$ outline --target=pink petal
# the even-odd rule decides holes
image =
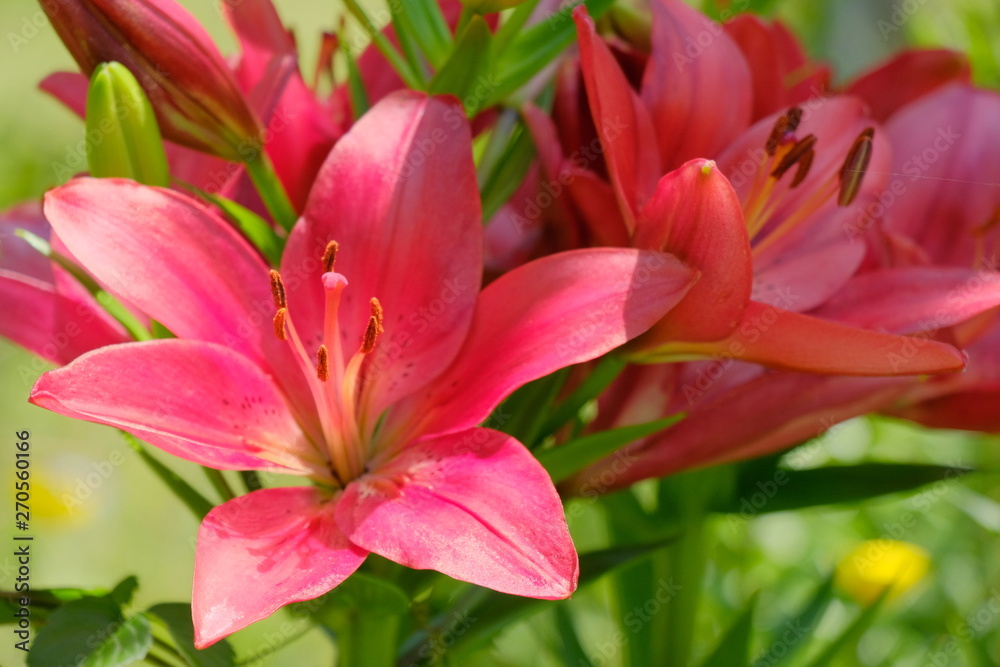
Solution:
[[[639,211],[653,193],[657,180],[662,172],[658,156],[648,148],[655,143],[656,137],[649,114],[630,85],[607,45],[598,37],[595,26],[583,7],[579,7],[572,13],[577,26],[582,71],[594,123],[601,141],[611,181],[629,231],[633,229]]]
[[[968,58],[960,52],[945,50],[908,50],[865,73],[848,86],[845,92],[862,98],[870,105],[872,118],[884,123],[895,112],[908,104],[942,86],[954,82],[969,83],[971,73]]]
[[[891,375],[915,375],[963,370],[966,360],[954,347],[927,338],[898,336],[857,328],[751,301],[747,307],[742,323],[727,340],[707,343],[678,343],[661,346],[656,352],[666,358],[695,354],[706,357],[722,355],[779,369],[838,375],[876,376]]]
[[[80,118],[85,118],[87,89],[89,84],[86,76],[77,72],[56,72],[45,77],[39,85],[40,89],[56,98]]]
[[[459,433],[423,441],[406,449],[368,475],[350,484],[337,504],[336,518],[351,542],[408,567],[437,570],[455,578],[510,594],[547,599],[567,598],[577,586],[578,562],[559,498],[546,471],[515,438],[487,429],[470,429]]]
[[[29,401],[33,404],[68,416],[121,428],[177,456],[217,469],[269,469],[294,474],[326,474],[322,456],[307,442],[272,380],[242,355],[220,345],[177,339],[168,339],[103,347],[82,356],[65,367],[44,374],[33,387]]]
[[[45,213],[63,242],[95,277],[180,337],[219,343],[242,353],[265,368],[275,369],[277,379],[298,407],[313,404],[287,342],[278,341],[273,331],[272,319],[275,309],[270,291],[267,265],[234,229],[213,212],[188,197],[172,191],[142,186],[126,180],[79,178],[46,194]]]
[[[1000,305],[1000,274],[992,271],[975,271],[969,269],[938,267],[912,267],[872,271],[856,276],[838,295],[817,312],[821,316],[857,326],[901,333],[935,330],[955,325]]]
[[[745,459],[779,451],[821,435],[834,424],[887,406],[905,391],[912,380],[888,378],[843,378],[780,372],[772,372],[740,385],[699,404],[678,424],[636,446],[630,447],[582,471],[565,485],[565,491],[587,497],[620,489],[642,479],[665,476],[686,469]]]
[[[886,129],[893,150],[892,179],[884,208],[886,228],[892,232],[908,236],[918,243],[936,263],[969,267],[980,257],[993,262],[1000,239],[1000,227],[995,223],[1000,201],[1000,143],[996,129],[1000,110],[1000,94],[959,84],[952,84],[920,99],[894,114]]]
[[[335,270],[349,280],[338,311],[345,355],[352,355],[359,349],[370,315],[369,299],[377,297],[384,311],[384,330],[372,359],[376,373],[368,378],[373,414],[433,379],[455,358],[468,329],[481,278],[483,231],[469,127],[460,106],[443,98],[431,98],[415,92],[396,93],[370,110],[335,146],[314,186],[307,209],[289,239],[281,269],[288,287],[289,314],[310,345],[320,345],[325,299],[320,276],[323,270],[318,259],[329,240],[340,243]]]
[[[642,97],[650,111],[657,131],[661,161],[665,169],[674,168],[693,158],[714,156],[750,124],[752,99],[752,78],[746,61],[738,47],[722,28],[680,0],[653,0],[652,52],[642,81]]]
[[[318,490],[304,487],[286,487],[261,490],[239,497],[213,509],[205,518],[199,530],[195,563],[192,603],[196,647],[203,649],[228,635],[270,615],[284,605],[316,598],[334,588],[356,570],[368,553],[348,542],[333,518],[333,502],[327,502]]]
[[[627,249],[576,250],[544,257],[509,272],[485,288],[481,294],[470,334],[457,361],[441,376],[398,408],[392,418],[420,423],[420,433],[452,432],[480,424],[502,399],[521,385],[569,365],[594,359],[646,331],[687,293],[695,275],[672,256],[656,252]]]
[[[674,253],[685,263],[701,272],[701,277],[682,302],[661,321],[650,335],[660,340],[717,340],[730,334],[740,321],[751,292],[753,272],[749,240],[740,203],[732,187],[712,161],[693,160],[661,178],[654,196],[641,213],[635,236],[635,246]]]
[[[8,339],[48,361],[60,365],[68,363],[85,352],[107,345],[125,342],[131,338],[125,329],[91,298],[75,298],[61,293],[55,285],[22,275],[0,269],[0,310],[4,315],[0,320],[0,336]],[[36,374],[41,368],[32,369]]]

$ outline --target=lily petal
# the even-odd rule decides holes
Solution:
[[[460,360],[403,406],[395,418],[420,421],[422,433],[454,432],[480,424],[500,401],[519,386],[564,367],[596,358],[646,331],[687,293],[696,275],[672,256],[652,251],[607,248],[573,251],[547,256],[509,272],[482,290],[469,337],[462,349]]]
[[[718,355],[761,364],[771,368],[824,374],[865,376],[912,375],[958,371],[965,367],[965,357],[952,346],[932,340],[899,336],[857,328],[751,301],[747,307],[743,320],[730,337],[722,341],[703,343],[669,343],[656,349],[653,358],[665,360]]]
[[[672,169],[691,159],[702,156],[713,156],[750,125],[752,105],[752,77],[745,58],[736,44],[719,26],[680,0],[652,0],[651,5],[653,17],[652,52],[643,77],[641,96],[646,103],[657,129],[661,161],[665,169]],[[701,46],[705,35],[711,37],[708,46]]]
[[[334,503],[325,501],[318,490],[302,486],[259,490],[237,498],[215,508],[206,516],[199,530],[195,562],[192,606],[196,648],[203,649],[230,634],[268,616],[286,604],[313,599],[331,590],[356,570],[368,553],[351,544],[338,528],[333,516]]]
[[[657,154],[648,148],[657,140],[649,114],[632,88],[608,47],[598,36],[593,20],[587,15],[585,7],[581,6],[572,12],[577,28],[580,50],[581,68],[592,115],[603,148],[611,182],[630,233],[634,229],[637,213],[653,193],[657,180],[662,172]]]
[[[684,262],[701,272],[702,277],[680,304],[664,317],[648,336],[662,340],[717,340],[729,335],[739,323],[752,290],[753,270],[749,240],[741,206],[733,188],[713,162],[697,158],[661,178],[652,199],[641,213],[635,239],[635,246],[674,253]]]
[[[287,284],[290,315],[309,343],[318,347],[323,326],[324,298],[319,257],[330,240],[339,244],[335,270],[349,281],[338,309],[345,356],[353,355],[360,346],[371,314],[369,300],[377,297],[384,311],[384,330],[372,359],[377,372],[368,379],[374,414],[434,378],[455,358],[468,329],[481,278],[483,237],[480,206],[468,124],[458,102],[407,92],[391,95],[369,111],[336,145],[318,177],[302,219],[291,234],[282,263],[282,274],[299,278]]]
[[[578,561],[558,495],[547,473],[522,444],[506,434],[478,428],[424,441],[405,449],[386,464],[349,485],[337,505],[336,520],[354,544],[411,568],[436,570],[458,579],[510,594],[545,599],[567,598],[577,586]]]
[[[324,470],[324,462],[306,441],[277,388],[267,375],[242,355],[221,345],[178,339],[168,339],[108,346],[87,353],[63,368],[45,373],[34,385],[29,400],[36,405],[64,415],[121,428],[177,456],[217,469],[269,469],[292,474],[304,474]]]

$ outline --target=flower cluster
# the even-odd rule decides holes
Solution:
[[[83,73],[54,73],[42,87],[92,123],[102,108],[124,140],[107,143],[102,164],[45,194],[44,207],[22,206],[3,215],[0,226],[24,230],[0,256],[0,333],[57,366],[39,377],[28,400],[53,412],[119,428],[168,453],[216,470],[263,470],[292,476],[309,483],[260,489],[221,503],[205,516],[198,537],[192,598],[196,644],[203,648],[291,603],[319,597],[352,575],[370,554],[510,594],[548,599],[568,598],[578,583],[578,560],[559,496],[623,488],[640,480],[784,450],[854,416],[881,411],[933,426],[1000,432],[1000,133],[1000,95],[974,86],[963,57],[948,51],[909,51],[848,83],[833,87],[828,67],[810,59],[785,26],[742,14],[718,26],[679,0],[630,4],[626,22],[567,8],[554,23],[550,3],[442,2],[431,18],[405,11],[358,56],[327,34],[313,82],[302,77],[294,41],[268,0],[222,3],[242,50],[224,59],[203,29],[174,0],[65,0],[42,5]],[[561,397],[587,387],[591,373],[610,357],[624,369],[594,397],[597,414],[554,425],[542,451],[489,416],[515,390],[573,365],[556,389]],[[681,414],[685,417],[609,456],[587,458],[555,481],[537,456],[589,434]],[[155,129],[123,122],[116,85],[152,105]],[[538,35],[560,24],[575,47],[542,58]],[[117,62],[132,74],[98,86],[106,62]],[[163,135],[165,151],[129,150]]]

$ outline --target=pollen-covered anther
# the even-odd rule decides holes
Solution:
[[[870,127],[864,130],[855,141],[847,155],[840,172],[840,190],[838,198],[838,205],[842,207],[850,205],[860,192],[862,183],[872,155],[874,128]]]
[[[320,345],[320,346],[317,352],[317,376],[320,381],[325,382],[329,379],[329,354],[325,345]]]
[[[784,139],[786,134],[789,130],[789,122],[787,116],[783,115],[777,119],[765,146],[765,150],[769,156],[774,156],[778,147]]]
[[[274,332],[277,338],[282,341],[287,341],[287,334],[285,322],[287,314],[287,308],[280,307],[273,318]]]
[[[328,273],[334,271],[336,256],[339,249],[339,244],[335,241],[330,241],[326,247],[322,259],[322,263],[324,268],[324,272]]]
[[[817,139],[814,135],[810,134],[795,144],[782,158],[770,175],[779,180],[790,168],[798,164],[799,170],[792,184],[793,188],[805,178],[814,156],[814,149]]]
[[[789,132],[794,132],[798,127],[802,119],[803,111],[800,107],[792,107],[786,114]]]
[[[384,332],[383,321],[383,311],[379,301],[375,298],[371,298],[371,315],[365,331],[361,352],[367,354],[373,351],[379,335]]]
[[[279,272],[272,269],[269,273],[272,296],[274,301],[275,308],[280,309],[287,308],[287,304],[285,288]]]

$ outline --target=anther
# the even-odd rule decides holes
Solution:
[[[874,128],[870,127],[864,130],[854,142],[844,162],[840,172],[840,192],[838,198],[838,206],[845,207],[852,203],[860,191],[863,179],[872,155]]]
[[[383,311],[381,306],[376,298],[371,298],[371,315],[365,331],[361,352],[367,354],[373,351],[376,342],[379,335],[384,332],[383,323]]]
[[[777,120],[765,145],[765,150],[769,156],[774,156],[778,147],[784,139],[785,135],[789,128],[789,121],[787,116],[781,115]]]
[[[811,165],[813,148],[817,140],[815,136],[810,134],[795,144],[782,158],[771,174],[774,178],[779,179],[793,166],[801,161],[806,160],[807,165]],[[797,173],[796,179],[799,183],[804,176],[799,177]],[[808,171],[808,166],[804,167]]]
[[[339,244],[335,241],[330,241],[326,247],[322,259],[323,268],[325,273],[333,272],[337,253],[339,249]]]
[[[287,313],[287,308],[281,307],[276,313],[273,320],[275,334],[278,339],[283,341],[287,340],[287,334],[285,325],[285,321]]]
[[[329,379],[329,354],[325,345],[320,345],[320,346],[317,352],[317,376],[320,381],[325,382]]]
[[[792,107],[787,114],[788,131],[793,132],[797,129],[801,121],[803,114],[801,107]]]
[[[274,301],[275,308],[280,309],[287,308],[286,294],[282,279],[278,271],[272,269],[269,274],[271,287],[272,296]]]
[[[809,150],[800,160],[794,177],[790,184],[790,188],[794,189],[805,179],[809,172],[815,153],[813,150]]]

